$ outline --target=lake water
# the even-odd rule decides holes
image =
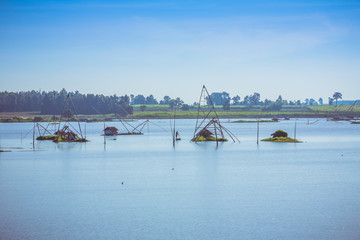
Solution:
[[[67,143],[37,142],[32,151],[32,133],[21,139],[33,127],[31,123],[0,123],[0,143],[3,150],[8,149],[12,151],[0,153],[0,239],[97,239],[282,239],[334,239],[351,240],[360,239],[360,125],[322,120],[315,123],[315,119],[297,120],[297,136],[303,143],[281,143],[261,142],[256,145],[256,123],[229,123],[227,119],[223,119],[224,125],[240,139],[240,143],[227,142],[219,144],[217,149],[214,142],[196,144],[189,141],[193,135],[195,120],[178,120],[176,124],[182,138],[173,149],[168,120],[151,120],[162,128],[151,123],[142,136],[127,136],[107,137],[105,147],[102,135],[103,123],[86,123],[87,143]],[[260,138],[267,138],[274,130],[283,129],[293,136],[294,120],[275,123],[260,123]],[[105,124],[122,129],[119,121]]]

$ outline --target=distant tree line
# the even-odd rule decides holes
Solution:
[[[175,106],[184,110],[188,110],[189,106],[190,105],[185,104],[183,103],[185,102],[178,97],[174,99],[168,96],[164,96],[163,100],[157,101],[152,94],[146,97],[143,95],[136,95],[130,94],[130,104],[133,105],[158,105],[156,104],[165,105],[169,105],[171,110],[172,109],[173,109]]]
[[[43,114],[61,114],[62,109],[67,95],[70,95],[76,109],[79,114],[101,114],[116,113],[122,116],[134,113],[132,105],[141,105],[140,110],[146,110],[145,105],[169,105],[169,109],[178,108],[186,111],[190,109],[189,105],[184,103],[182,99],[178,97],[174,99],[168,96],[164,96],[159,102],[152,94],[146,97],[140,94],[136,96],[132,94],[123,96],[117,96],[115,95],[109,96],[90,94],[82,94],[77,91],[73,92],[67,92],[64,88],[60,92],[56,91],[44,92],[46,91],[9,92],[5,91],[0,93],[0,112],[40,111]],[[213,92],[210,96],[214,105],[221,105],[226,111],[232,106],[242,105],[247,107],[260,106],[265,111],[280,110],[283,105],[320,105],[324,104],[323,99],[319,97],[318,101],[312,98],[306,98],[304,102],[297,100],[284,100],[281,95],[274,101],[268,99],[260,100],[260,94],[256,92],[251,95],[246,95],[243,99],[238,95],[231,97],[229,93],[225,92]],[[335,102],[337,106],[338,99],[342,99],[342,94],[339,92],[335,92],[332,97],[329,97],[329,106]],[[207,99],[207,102],[210,106],[210,99]],[[193,105],[199,105],[195,101]]]
[[[253,106],[263,106],[262,110],[280,110],[283,105],[310,105],[308,106],[317,105],[323,105],[324,103],[323,99],[319,98],[317,102],[314,98],[309,99],[307,97],[303,103],[299,100],[284,100],[281,95],[274,101],[267,99],[260,101],[260,94],[256,92],[251,95],[246,95],[241,101],[241,96],[237,95],[231,98],[229,93],[225,92],[215,92],[210,95],[212,102],[216,105],[222,105],[224,109],[229,109],[231,105],[236,106],[236,105]],[[337,99],[342,99],[342,94],[339,92],[335,92],[332,97],[333,98],[329,97],[329,105],[332,105],[335,100],[337,105]],[[207,99],[209,105],[211,100]]]
[[[33,111],[39,111],[43,114],[53,115],[54,114],[61,114],[68,94],[69,94],[76,110],[78,114],[101,114],[116,113],[121,116],[125,116],[133,113],[133,109],[130,105],[130,99],[128,95],[122,96],[109,96],[89,94],[82,94],[77,91],[75,92],[68,92],[64,89],[59,92],[57,91],[44,92],[46,91],[8,92],[0,92],[0,112],[10,112]]]

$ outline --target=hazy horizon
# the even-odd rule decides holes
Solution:
[[[204,83],[210,92],[228,92],[232,96],[238,95],[242,98],[255,92],[261,93],[261,100],[266,98],[274,100],[281,94],[283,99],[292,100],[323,97],[325,103],[334,92],[341,92],[345,100],[359,99],[360,49],[360,2],[314,1],[310,3],[301,1],[258,1],[254,2],[220,1],[120,1],[56,1],[1,1],[0,6],[0,66],[1,91],[56,90],[78,91],[82,93],[95,93],[107,95],[142,94],[146,96],[153,94],[159,101],[163,96],[180,97],[187,103],[193,103],[198,97]]]

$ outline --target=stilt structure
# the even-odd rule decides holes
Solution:
[[[257,123],[257,144],[259,144],[259,124],[260,120],[258,118]]]
[[[87,141],[83,136],[81,127],[75,107],[73,103],[69,94],[68,94],[65,101],[60,118],[58,129],[56,133],[57,137],[54,141],[55,142],[85,142]],[[76,122],[78,126],[72,126],[74,125],[70,122]]]
[[[117,116],[119,120],[119,121],[126,130],[128,132],[120,132],[112,135],[143,135],[142,129],[143,130],[147,125],[149,128],[149,124],[151,123],[157,126],[162,129],[165,129],[163,128],[157,124],[149,120],[148,119],[135,126],[131,124],[127,121],[123,119],[122,120],[118,114]]]
[[[47,127],[45,127],[38,123],[36,123],[36,127],[38,132],[38,138],[37,136],[36,140],[54,140],[58,137],[53,133],[51,133],[49,129],[50,123],[48,123]]]
[[[114,134],[115,135],[143,135],[143,133],[141,132],[143,128],[147,125],[148,121],[149,120],[146,120],[140,124],[136,126],[134,126],[127,121],[123,119],[122,120],[118,114],[117,116],[119,120],[119,121],[126,130],[125,132],[122,132]]]
[[[219,141],[228,141],[224,136],[224,132],[227,133],[234,142],[236,141],[240,142],[236,137],[236,136],[223,126],[221,124],[218,115],[216,111],[212,100],[205,86],[203,85],[199,101],[197,117],[194,133],[192,141],[196,142],[201,141],[216,141],[217,145]]]
[[[43,126],[39,123],[36,123],[34,122],[33,126],[23,137],[22,133],[21,136],[22,140],[24,138],[31,132],[32,132],[34,140],[53,140],[51,133]]]
[[[170,118],[170,125],[172,137],[173,143],[174,148],[175,146],[176,141],[177,141],[181,140],[180,136],[177,130],[176,131],[176,126],[175,122],[176,118],[176,105],[174,109],[173,124],[172,122],[172,118]]]

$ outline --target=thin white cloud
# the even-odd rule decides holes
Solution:
[[[293,27],[297,24],[286,24],[282,27],[275,26],[271,24],[266,24],[267,19],[257,20],[248,26],[247,23],[256,20],[230,19],[224,19],[213,21],[205,22],[193,20],[190,22],[165,22],[152,19],[145,19],[139,18],[128,24],[127,28],[132,30],[128,32],[130,40],[133,37],[140,39],[140,44],[132,47],[136,48],[140,47],[140,51],[135,51],[136,59],[141,55],[143,59],[147,57],[152,60],[157,59],[167,61],[169,57],[176,58],[184,54],[198,60],[220,59],[231,62],[236,61],[245,61],[289,54],[300,51],[312,49],[327,43],[337,41],[345,37],[348,32],[344,27],[334,25],[328,20],[321,17],[309,18],[309,24]],[[286,16],[282,22],[289,20]],[[124,29],[119,29],[120,33]]]

